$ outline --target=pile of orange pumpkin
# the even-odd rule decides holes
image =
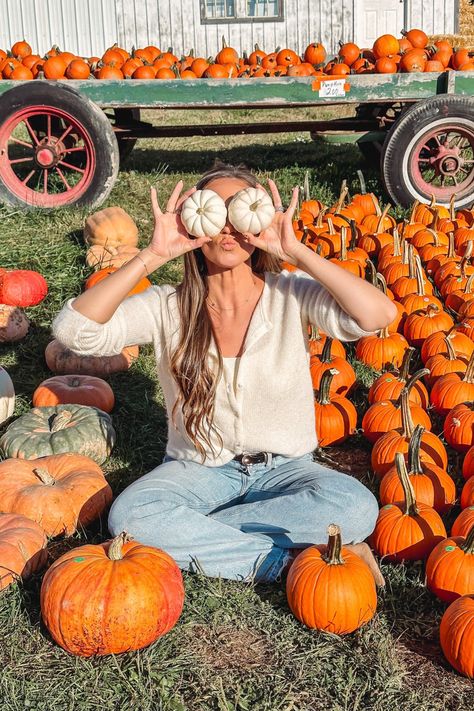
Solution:
[[[301,56],[289,47],[266,53],[256,45],[250,55],[244,52],[240,55],[236,49],[226,46],[225,39],[215,57],[195,56],[193,51],[181,56],[175,55],[171,47],[165,52],[152,45],[128,51],[116,45],[108,48],[102,56],[82,57],[54,46],[43,56],[34,53],[30,45],[24,40],[16,42],[8,51],[0,50],[0,77],[9,80],[27,80],[42,78],[51,80],[120,79],[157,79],[166,80],[207,78],[218,79],[287,76],[314,76],[408,72],[441,72],[447,69],[470,71],[474,69],[474,53],[464,48],[455,49],[448,40],[438,40],[431,44],[426,33],[418,29],[403,31],[400,39],[388,34],[380,36],[371,48],[363,48],[351,42],[341,43],[337,56],[328,59],[325,47],[319,42],[310,43]]]
[[[347,188],[343,184],[338,202],[329,208],[306,195],[294,226],[296,236],[310,249],[360,277],[367,277],[396,303],[398,315],[388,327],[374,335],[359,339],[355,347],[355,358],[379,372],[368,392],[368,405],[361,422],[364,437],[372,444],[371,466],[380,483],[380,513],[371,542],[376,553],[390,561],[426,560],[427,585],[441,600],[452,603],[441,623],[441,645],[448,660],[461,673],[474,677],[474,437],[474,264],[472,257],[474,242],[474,210],[455,210],[453,199],[450,206],[414,204],[409,219],[397,222],[372,194],[356,194],[349,201]],[[338,445],[356,431],[357,412],[349,397],[357,376],[347,359],[344,345],[312,329],[310,342],[312,379],[315,392],[316,427],[320,446]],[[459,490],[448,472],[448,457],[444,441],[455,454],[454,467],[463,455],[462,472],[463,484]],[[459,499],[461,510],[448,536],[441,516],[449,512]],[[411,362],[416,358],[424,367],[412,372]],[[313,615],[313,603],[307,598],[307,613]],[[297,557],[300,567],[305,559],[306,550]],[[298,594],[291,587],[291,599]]]

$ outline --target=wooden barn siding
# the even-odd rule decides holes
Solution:
[[[178,53],[194,48],[198,54],[215,55],[223,34],[227,41],[239,50],[251,50],[256,42],[268,52],[279,46],[288,46],[302,52],[309,42],[319,40],[331,51],[336,51],[339,41],[354,38],[354,19],[362,0],[284,0],[284,22],[201,24],[199,0],[0,0],[0,47],[7,48],[15,41],[25,37],[41,55],[55,43],[62,48],[83,55],[99,54],[116,41],[126,47],[154,44],[166,49],[171,44]],[[454,33],[457,23],[457,0],[410,0],[407,9],[407,26],[418,26],[430,33]]]
[[[329,48],[337,48],[339,39],[350,39],[353,35],[353,0],[284,0],[284,22],[240,22],[201,24],[199,0],[140,0],[141,13],[135,12],[135,6],[139,1],[118,0],[124,24],[126,46],[132,44],[157,43],[161,47],[172,45],[176,52],[187,51],[192,48],[204,56],[214,55],[224,35],[228,43],[240,50],[251,50],[256,43],[268,52],[278,46],[295,48],[302,52],[309,42],[320,39]]]

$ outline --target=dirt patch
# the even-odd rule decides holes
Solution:
[[[396,644],[397,658],[401,660],[408,673],[403,684],[416,691],[422,688],[434,689],[441,686],[446,697],[452,699],[452,705],[446,707],[446,711],[460,711],[461,707],[457,705],[460,698],[472,689],[472,683],[467,679],[457,674],[453,671],[444,657],[437,639],[418,639],[399,640]]]
[[[367,475],[371,470],[370,450],[360,447],[356,447],[350,441],[344,445],[316,451],[315,456],[315,460],[328,467],[344,473],[350,474],[358,479],[363,480],[367,478]]]
[[[213,628],[203,625],[192,625],[188,631],[189,641],[189,647],[198,658],[200,662],[215,670],[235,670],[243,671],[259,669],[263,671],[271,668],[275,660],[275,654],[270,641],[263,633],[247,628],[239,629],[231,625],[219,626]]]

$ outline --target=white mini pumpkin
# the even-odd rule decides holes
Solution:
[[[0,424],[6,421],[13,414],[15,403],[15,393],[12,381],[8,373],[4,368],[0,366]]]
[[[231,223],[240,233],[249,232],[253,234],[257,234],[269,227],[273,220],[275,213],[275,209],[271,198],[266,192],[259,188],[249,187],[238,192],[233,198],[228,207],[228,216]]]
[[[227,211],[226,206],[223,200],[218,194],[211,190],[203,189],[205,190],[198,190],[185,200],[182,206],[180,216],[183,224],[187,232],[192,235],[198,237],[208,236],[213,237],[219,234],[226,223],[227,219]]]

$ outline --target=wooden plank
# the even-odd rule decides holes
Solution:
[[[262,134],[268,133],[311,132],[325,131],[338,132],[356,131],[365,133],[369,131],[378,129],[378,123],[374,120],[365,120],[353,118],[326,120],[316,121],[270,122],[227,124],[197,124],[193,125],[181,124],[162,125],[156,126],[150,124],[139,122],[122,127],[114,127],[115,133],[121,138],[130,139],[137,138],[202,136]]]
[[[115,81],[66,81],[66,85],[73,86],[80,92],[102,107],[181,108],[272,108],[290,106],[299,106],[371,103],[394,101],[413,101],[431,97],[446,92],[447,73],[420,73],[411,74],[347,76],[351,88],[344,98],[322,98],[312,87],[312,78],[285,77],[279,78],[243,80],[205,80],[135,81],[131,80]],[[460,87],[459,93],[474,96],[474,74],[468,73],[456,73],[456,86]],[[0,95],[19,83],[5,80],[0,83]]]

